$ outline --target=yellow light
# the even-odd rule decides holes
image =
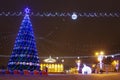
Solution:
[[[114,60],[112,63],[113,66],[117,66],[115,65],[119,64],[118,60]]]
[[[115,59],[112,63],[112,64],[114,67],[116,63]]]
[[[98,61],[101,61],[99,60],[101,59],[97,58]]]
[[[48,63],[50,64],[40,64],[41,68],[41,70],[45,70],[45,67],[48,67],[48,72],[63,72],[64,71],[64,67],[63,64],[54,64]]]
[[[78,60],[78,64],[79,63],[82,61]]]
[[[104,52],[102,51],[99,53],[102,55],[104,55]]]
[[[98,57],[98,61],[101,61],[101,59],[102,58]]]
[[[78,60],[76,60],[76,63],[80,63],[81,62],[78,58]]]
[[[98,56],[99,54],[100,53],[96,52],[95,55]]]
[[[95,64],[93,64],[92,66],[94,69],[95,65]]]

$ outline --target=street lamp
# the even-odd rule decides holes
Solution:
[[[77,61],[76,59],[77,68],[78,72],[80,69],[80,65],[81,61],[78,59]]]
[[[112,63],[112,64],[115,68],[118,73],[119,65],[119,61],[118,60],[114,60]]]
[[[62,59],[61,61],[63,64],[64,60],[64,59]]]
[[[102,70],[102,64],[103,66],[102,60],[103,62],[104,52],[102,51],[100,52],[96,52],[96,57],[97,55],[100,66],[100,70]]]

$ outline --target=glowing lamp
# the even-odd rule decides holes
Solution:
[[[75,20],[78,18],[77,14],[73,13],[71,17],[74,21]]]
[[[104,52],[102,51],[101,50],[100,55],[104,55]]]
[[[64,59],[60,60],[63,62],[64,62]]]
[[[96,52],[96,54],[95,54],[98,58],[99,63],[100,65],[100,69],[102,69],[102,65],[103,65],[102,61],[104,56],[104,52],[102,51],[100,52]]]
[[[80,62],[79,58],[77,61],[76,59],[77,69],[79,72],[80,66],[81,60]]]
[[[108,56],[105,56],[106,59]]]
[[[114,58],[114,55],[112,55],[112,58]]]
[[[95,55],[98,56],[99,54],[100,53],[96,52]]]

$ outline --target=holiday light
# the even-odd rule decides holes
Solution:
[[[77,68],[78,72],[80,70],[80,66],[81,62],[78,58],[78,60],[76,60]]]
[[[24,19],[23,19],[21,24],[20,29],[16,38],[14,46],[12,53],[12,55],[10,57],[8,64],[8,69],[11,70],[28,70],[32,71],[35,70],[39,70],[39,59],[36,47],[36,44],[34,35],[31,22],[29,17],[30,9],[28,8],[25,9],[25,14]]]
[[[76,15],[78,14],[73,13],[71,16],[72,19],[75,20],[76,20],[78,16]]]
[[[68,12],[60,12],[62,13],[58,12],[45,12],[47,13],[43,12],[36,12],[38,13],[31,12],[30,14],[30,10],[26,9],[25,11],[28,15],[28,12],[30,16],[44,17],[68,17],[66,16],[70,17],[75,20],[76,19],[79,17],[91,17],[91,18],[95,17],[99,18],[97,17],[120,17],[120,13],[118,12],[108,12],[110,13],[106,12],[70,12],[72,13]],[[10,11],[12,12],[0,12],[0,16],[22,16],[25,14],[22,12],[14,12]]]
[[[92,69],[88,66],[84,64],[83,63],[84,67],[82,69],[82,74],[91,74],[92,73]]]
[[[60,57],[52,57],[55,58],[65,58],[72,59],[72,58],[76,59],[89,58],[95,58],[97,56],[78,56],[80,57],[76,56],[62,56]],[[105,55],[102,57],[109,58],[107,57],[112,57],[115,56],[113,57],[120,56],[120,53],[115,54],[115,53],[111,55]],[[0,55],[0,57],[10,57],[10,55],[5,55]],[[38,57],[41,58],[47,58],[47,56],[44,57],[40,56]],[[15,55],[11,55],[12,56],[19,56],[17,54]],[[28,56],[30,56],[29,54]]]

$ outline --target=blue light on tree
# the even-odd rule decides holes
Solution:
[[[18,34],[16,38],[14,46],[11,57],[10,58],[8,64],[8,69],[11,70],[28,70],[32,71],[35,70],[39,70],[39,59],[37,50],[36,45],[36,43],[33,31],[31,22],[29,16],[30,10],[31,9],[27,8],[25,10],[25,15],[23,20],[22,21]]]
[[[26,14],[29,14],[30,13],[30,9],[28,8],[26,8],[25,11]]]

